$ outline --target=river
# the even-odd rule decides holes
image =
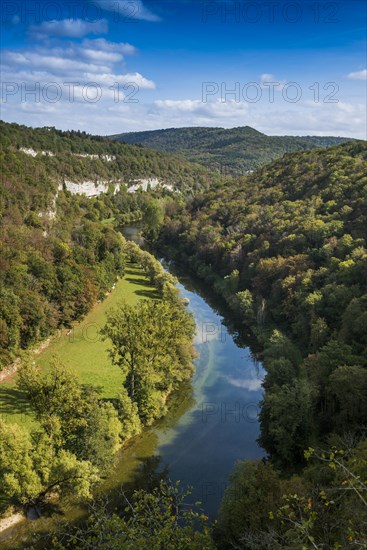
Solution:
[[[264,375],[263,367],[255,358],[250,348],[246,346],[236,332],[228,329],[229,316],[222,317],[219,311],[224,311],[216,302],[211,293],[190,276],[174,269],[174,273],[180,279],[178,285],[182,297],[187,299],[189,311],[193,314],[197,328],[195,346],[199,355],[195,362],[195,373],[191,382],[185,385],[180,392],[171,399],[171,406],[166,417],[134,439],[121,451],[119,462],[109,478],[100,485],[97,495],[107,495],[114,506],[121,500],[121,487],[153,487],[161,477],[175,481],[180,480],[182,487],[192,486],[191,502],[201,501],[203,510],[211,518],[215,518],[230,473],[237,460],[260,458],[265,454],[256,441],[259,435],[258,411],[262,393],[261,382]],[[12,535],[3,548],[25,547],[32,531],[46,532],[57,528],[57,519],[54,516],[23,524],[12,529]],[[85,514],[85,510],[72,503],[65,510],[64,520],[73,521]],[[124,229],[123,234],[129,239],[140,241],[139,228],[129,227]]]
[[[195,363],[195,372],[192,382],[192,393],[189,403],[186,399],[186,410],[167,425],[159,426],[155,432],[157,439],[154,455],[159,462],[155,469],[165,470],[169,478],[174,481],[180,480],[182,484],[192,486],[192,501],[202,501],[203,510],[212,518],[216,515],[230,473],[236,461],[242,459],[257,459],[265,454],[256,441],[259,435],[258,411],[262,393],[261,382],[264,376],[262,364],[257,361],[249,347],[243,347],[238,343],[241,339],[235,331],[229,331],[211,295],[201,284],[179,270],[176,274],[180,281],[178,285],[182,297],[188,299],[188,309],[193,315],[197,326],[195,346],[199,356]],[[126,238],[142,243],[138,227],[127,227],[122,231]]]

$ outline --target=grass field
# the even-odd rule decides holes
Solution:
[[[123,300],[131,304],[135,303],[142,298],[158,298],[155,289],[151,286],[143,273],[136,265],[131,264],[127,266],[125,277],[117,282],[116,287],[102,303],[97,304],[84,320],[76,324],[70,332],[65,331],[59,336],[54,338],[48,347],[41,353],[34,357],[35,362],[46,372],[53,359],[58,359],[76,373],[82,383],[101,387],[103,397],[109,398],[118,396],[122,381],[122,376],[118,367],[112,365],[107,352],[110,342],[103,342],[99,336],[98,331],[104,324],[106,319],[106,312]],[[9,422],[21,424],[30,428],[34,423],[27,401],[22,393],[16,388],[16,374],[13,379],[0,384],[0,416]]]

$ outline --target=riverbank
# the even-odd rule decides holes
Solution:
[[[192,501],[201,501],[206,514],[214,519],[229,476],[235,461],[243,458],[254,459],[264,456],[256,442],[259,432],[257,417],[258,405],[262,395],[261,384],[263,372],[249,348],[239,344],[238,335],[227,329],[228,319],[223,319],[219,312],[221,308],[214,304],[212,294],[184,273],[174,273],[182,281],[178,285],[180,296],[188,301],[188,308],[195,318],[197,329],[195,345],[200,357],[195,361],[196,370],[191,384],[185,384],[170,400],[168,414],[160,420],[127,443],[119,453],[120,458],[110,475],[97,489],[97,496],[107,498],[114,511],[121,506],[121,489],[148,488],[159,479],[181,480],[182,486],[193,486]],[[49,533],[60,528],[59,523],[73,523],[83,518],[87,512],[86,508],[74,502],[66,502],[60,515],[45,517],[33,522],[25,522],[11,530],[11,537],[1,545],[6,550],[25,547],[25,541],[33,540],[33,533]],[[138,286],[127,280],[132,286],[136,301],[140,296]],[[134,275],[127,272],[126,279],[133,279]],[[119,289],[120,281],[114,292]]]
[[[82,321],[75,324],[71,330],[63,330],[53,337],[47,345],[41,344],[32,354],[34,362],[46,371],[55,357],[59,358],[62,362],[76,373],[82,383],[102,387],[102,397],[109,399],[116,397],[121,385],[122,375],[118,367],[112,365],[108,356],[108,342],[103,342],[97,332],[106,322],[106,312],[119,302],[123,300],[132,305],[136,303],[143,297],[157,298],[156,291],[140,268],[133,264],[128,264],[124,278],[120,279],[113,290],[103,302],[97,303]],[[24,396],[16,387],[16,374],[15,369],[12,374],[0,384],[0,411],[1,417],[8,422],[19,424],[30,429],[34,424],[34,420]]]
[[[42,368],[43,372],[47,372],[55,357],[72,369],[82,383],[101,388],[101,394],[106,399],[116,398],[121,390],[122,376],[120,369],[112,364],[108,352],[111,342],[100,339],[100,330],[106,323],[108,311],[122,300],[131,306],[143,299],[161,300],[161,291],[151,284],[152,278],[145,264],[143,269],[138,265],[131,262],[126,267],[124,279],[118,282],[113,291],[104,302],[96,305],[81,323],[75,324],[71,330],[63,332],[46,346],[42,343],[41,348],[34,351],[32,359]],[[58,518],[63,517],[63,522],[72,523],[79,518],[85,517],[86,511],[85,504],[74,499],[68,499],[60,501],[57,513],[49,517],[45,515],[35,523],[26,522],[19,532],[11,527],[21,520],[19,516],[14,514],[11,519],[4,520],[4,529],[9,531],[2,540],[10,536],[11,540],[7,541],[9,548],[23,547],[23,543],[30,540],[28,534],[29,528],[38,532],[52,532],[55,528],[54,522],[58,523]],[[8,404],[6,421],[15,416],[19,424],[26,425],[30,430],[35,427],[36,423],[28,407],[28,402],[15,385],[17,380],[15,375],[11,382],[3,384],[0,394],[2,398],[2,409]],[[125,444],[118,455],[121,463],[122,453],[126,449]],[[36,352],[44,351],[40,357],[36,359]],[[164,274],[163,270],[158,261],[154,260],[158,265]],[[132,441],[126,441],[127,448]],[[147,260],[146,252],[143,259]],[[145,273],[149,273],[149,279]],[[167,398],[168,394],[162,397]]]

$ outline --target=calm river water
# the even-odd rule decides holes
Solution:
[[[255,358],[249,347],[241,347],[239,335],[227,329],[228,320],[224,320],[218,311],[212,296],[201,284],[178,271],[180,295],[189,300],[188,308],[195,318],[197,329],[195,344],[199,357],[195,362],[196,370],[192,382],[192,390],[185,397],[172,419],[160,424],[154,432],[156,438],[153,456],[157,457],[154,466],[156,471],[164,470],[170,479],[193,487],[192,501],[200,500],[205,511],[210,516],[215,516],[229,476],[236,461],[242,459],[254,459],[262,457],[264,453],[255,440],[259,435],[258,412],[262,393],[261,382],[264,376],[263,366]],[[139,242],[140,238],[138,228],[128,227],[123,230],[125,237]]]

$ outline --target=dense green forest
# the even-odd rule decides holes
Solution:
[[[0,121],[0,144],[2,150],[5,174],[9,171],[16,172],[20,165],[28,178],[39,179],[46,169],[48,179],[61,184],[66,180],[81,182],[86,180],[99,181],[109,181],[111,185],[132,183],[137,179],[157,178],[163,182],[181,191],[197,189],[208,186],[215,177],[199,165],[195,165],[172,155],[150,150],[137,146],[113,142],[102,137],[88,135],[84,132],[73,131],[63,132],[53,128],[30,128]],[[30,149],[39,154],[35,157],[25,160],[25,153],[20,149]]]
[[[2,176],[1,249],[0,259],[1,263],[1,367],[6,367],[20,350],[24,350],[51,334],[58,327],[70,327],[72,322],[84,316],[96,301],[103,298],[113,285],[117,277],[124,273],[124,256],[119,236],[111,227],[102,223],[103,218],[110,216],[102,201],[92,200],[79,196],[72,197],[68,192],[60,191],[55,200],[57,188],[45,171],[37,178],[27,174],[23,180],[21,170],[29,168],[28,162],[33,163],[26,157],[18,167],[6,165]]]
[[[221,548],[299,548],[303,547],[343,548],[363,545],[367,539],[365,484],[367,471],[365,431],[367,415],[367,256],[366,248],[367,210],[367,143],[358,142],[313,151],[290,154],[250,176],[213,188],[187,203],[170,204],[166,220],[160,235],[159,244],[169,255],[188,266],[226,300],[239,324],[252,327],[264,347],[263,359],[267,373],[263,384],[265,391],[260,414],[261,431],[260,442],[272,461],[265,467],[260,464],[245,463],[237,467],[220,511],[217,535]],[[348,488],[341,499],[342,484]],[[354,518],[347,512],[353,508]]]
[[[142,175],[149,176],[151,167],[144,165],[144,159],[158,159],[167,174],[174,169],[181,170],[182,163],[154,152],[146,154],[140,148],[108,144],[104,140],[75,133],[66,134],[50,129],[33,130],[4,123],[2,138],[1,223],[1,297],[0,306],[1,370],[18,357],[17,394],[24,397],[33,420],[31,426],[21,426],[0,418],[0,513],[32,507],[49,507],[65,495],[89,500],[97,483],[104,478],[116,461],[116,452],[121,445],[167,412],[167,401],[171,393],[192,376],[194,322],[180,299],[175,280],[151,254],[126,241],[115,228],[122,222],[141,218],[145,212],[145,229],[154,233],[160,210],[159,203],[143,193],[128,194],[124,185],[118,192],[112,189],[94,198],[71,194],[62,184],[64,162],[71,176],[94,178],[104,165],[101,159],[73,157],[71,151],[120,156],[119,161]],[[132,305],[127,302],[118,303],[109,313],[104,327],[100,327],[99,333],[110,345],[110,364],[120,369],[123,381],[113,400],[102,398],[102,388],[79,382],[78,373],[65,366],[58,356],[46,370],[36,366],[26,351],[62,327],[70,328],[88,312],[97,301],[102,301],[120,277],[124,277],[126,264],[138,266],[154,289],[155,294]],[[54,153],[37,156],[21,151],[20,147]]]
[[[361,394],[365,385],[367,348],[366,332],[366,214],[367,210],[366,179],[366,162],[367,152],[365,143],[349,143],[327,149],[291,154],[252,175],[234,182],[229,186],[218,186],[195,198],[189,203],[173,206],[161,232],[161,242],[177,251],[176,255],[224,296],[233,310],[244,323],[250,323],[266,344],[265,352],[268,374],[265,384],[267,392],[262,411],[263,433],[262,442],[266,449],[284,465],[297,463],[315,431],[320,435],[359,425],[366,416],[366,403]],[[281,402],[287,411],[296,395],[303,395],[304,417],[296,433],[290,433],[286,423],[281,433]],[[339,392],[347,387],[350,403]]]
[[[140,144],[148,148],[175,153],[190,161],[200,163],[212,170],[216,169],[225,175],[244,175],[247,171],[256,169],[288,152],[331,146],[347,141],[348,138],[311,136],[300,137],[292,136],[268,136],[250,127],[246,126],[231,129],[217,128],[193,127],[128,133],[111,136],[115,140],[131,144]]]

